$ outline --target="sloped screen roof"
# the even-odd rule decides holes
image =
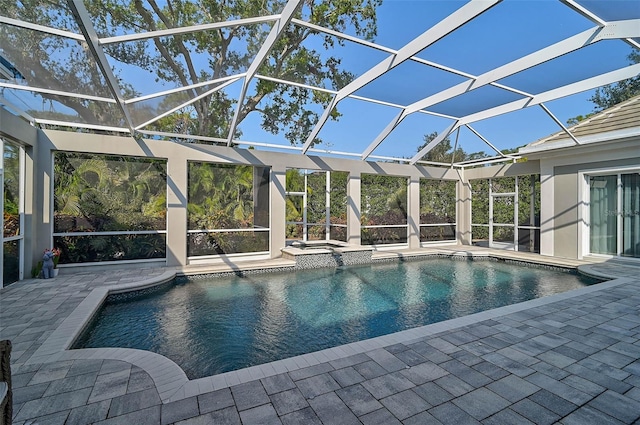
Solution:
[[[176,142],[199,142],[360,158],[364,160],[438,161],[437,155],[424,156],[438,147],[451,151],[458,148],[489,160],[511,160],[500,151],[520,146],[563,128],[567,117],[590,112],[582,108],[593,89],[639,75],[640,64],[629,65],[628,54],[640,45],[640,2],[603,0],[523,1],[514,0],[430,1],[371,0],[340,2],[289,0],[195,1],[178,0],[0,1],[0,103],[38,125],[126,133]],[[446,161],[465,167],[467,157],[449,156]]]

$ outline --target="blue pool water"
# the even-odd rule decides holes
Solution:
[[[157,293],[127,301],[109,302],[104,305],[92,327],[76,342],[76,348],[97,347],[123,347],[143,349],[162,354],[179,364],[191,379],[251,366],[466,315],[485,310],[586,286],[598,281],[571,273],[511,265],[490,261],[451,261],[444,258],[420,261],[301,271],[293,273],[257,274],[239,277],[204,279],[175,284]]]

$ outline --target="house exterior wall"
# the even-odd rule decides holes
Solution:
[[[586,184],[581,176],[590,170],[632,166],[640,166],[640,138],[633,138],[612,142],[582,146],[536,154],[540,156],[542,209],[541,214],[541,254],[566,258],[579,259],[586,254],[582,248],[584,239],[589,237],[588,230],[588,217],[584,217],[584,202],[583,195]]]

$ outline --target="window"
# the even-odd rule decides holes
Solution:
[[[190,162],[188,182],[188,242],[187,253],[189,257],[216,255],[238,254],[269,251],[269,168],[246,165],[232,165],[195,162]]]
[[[166,258],[166,162],[162,160],[62,152],[55,152],[54,160],[54,246],[61,249],[60,264]]]
[[[408,232],[407,221],[407,178],[403,177],[380,175],[362,174],[361,179],[361,244],[369,245],[406,244]]]
[[[455,181],[420,179],[420,242],[431,242],[452,241],[456,239],[456,190],[457,182]]]

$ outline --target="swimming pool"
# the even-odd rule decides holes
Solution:
[[[309,270],[287,273],[252,274],[242,277],[200,279],[174,284],[156,293],[126,301],[109,301],[103,306],[92,325],[77,341],[74,348],[101,347],[122,347],[144,349],[164,355],[181,366],[189,378],[193,379],[251,366],[441,321],[589,285],[599,281],[572,273],[512,265],[494,261],[454,261],[447,259],[428,260]]]

